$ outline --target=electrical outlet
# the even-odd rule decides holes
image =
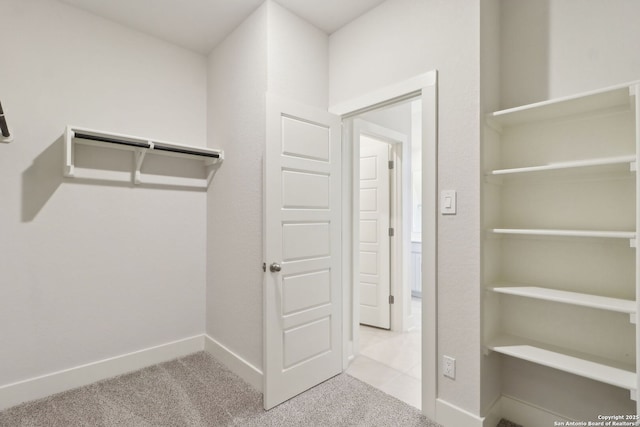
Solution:
[[[443,356],[443,375],[449,378],[454,379],[455,379],[455,358],[453,358],[449,356]]]

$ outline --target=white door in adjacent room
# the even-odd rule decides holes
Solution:
[[[389,144],[362,134],[360,134],[360,219],[359,225],[360,247],[359,257],[360,269],[359,279],[360,311],[360,323],[386,329],[390,329],[390,210],[390,172],[389,165],[391,148]]]

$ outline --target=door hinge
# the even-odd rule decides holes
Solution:
[[[266,262],[264,262],[262,266],[263,272],[266,272]]]
[[[394,228],[389,228],[389,229],[388,233],[389,237],[393,237],[395,233],[395,232]]]
[[[395,300],[393,295],[389,295],[389,304],[394,304]]]
[[[391,160],[388,163],[388,168],[390,169],[394,169],[394,162],[395,161]]]

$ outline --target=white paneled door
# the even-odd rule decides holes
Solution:
[[[360,139],[360,224],[359,228],[360,242],[360,272],[359,276],[360,314],[360,323],[386,329],[390,329],[390,239],[389,235],[390,221],[390,175],[389,171],[390,145],[361,134]]]
[[[269,95],[267,101],[267,135],[265,158],[264,219],[265,268],[264,295],[264,408],[269,409],[341,372],[342,368],[342,317],[340,272],[341,258],[341,176],[341,135],[339,118],[324,111]]]

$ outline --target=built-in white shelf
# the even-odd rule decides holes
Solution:
[[[520,229],[494,228],[489,231],[495,234],[525,235],[542,236],[573,237],[601,238],[624,239],[635,241],[636,237],[636,233],[631,231],[605,231],[583,230],[550,229]]]
[[[624,156],[580,160],[561,162],[551,163],[544,165],[492,170],[487,175],[500,176],[507,175],[549,171],[574,169],[583,168],[591,168],[595,167],[623,165],[628,164],[628,171],[636,171],[636,155],[626,155]]]
[[[634,108],[631,97],[633,88],[638,82],[632,82],[595,91],[583,93],[579,95],[559,98],[494,112],[487,115],[488,123],[498,128],[552,119],[557,119],[569,116],[591,112]]]
[[[224,159],[224,152],[220,150],[155,140],[147,138],[71,126],[67,126],[65,133],[64,156],[64,176],[93,179],[120,180],[130,176],[134,184],[172,185],[205,188],[209,186],[216,171]],[[132,163],[133,169],[130,174],[117,171],[97,171],[85,168],[78,168],[75,163],[75,144],[80,144],[112,149],[131,151],[135,156]],[[145,157],[148,153],[157,155],[201,160],[205,171],[206,178],[200,179],[195,178],[155,176],[150,175],[143,178],[141,170]]]
[[[498,293],[523,297],[544,300],[599,309],[622,313],[629,314],[632,322],[635,323],[636,305],[635,301],[623,299],[599,296],[589,294],[564,291],[541,287],[529,286],[517,286],[500,284],[487,288],[490,291]]]
[[[630,390],[633,398],[637,388],[636,381],[636,373],[632,366],[624,366],[620,364],[588,355],[518,337],[507,335],[503,335],[492,340],[486,344],[487,349],[496,352],[584,377],[615,386]]]

